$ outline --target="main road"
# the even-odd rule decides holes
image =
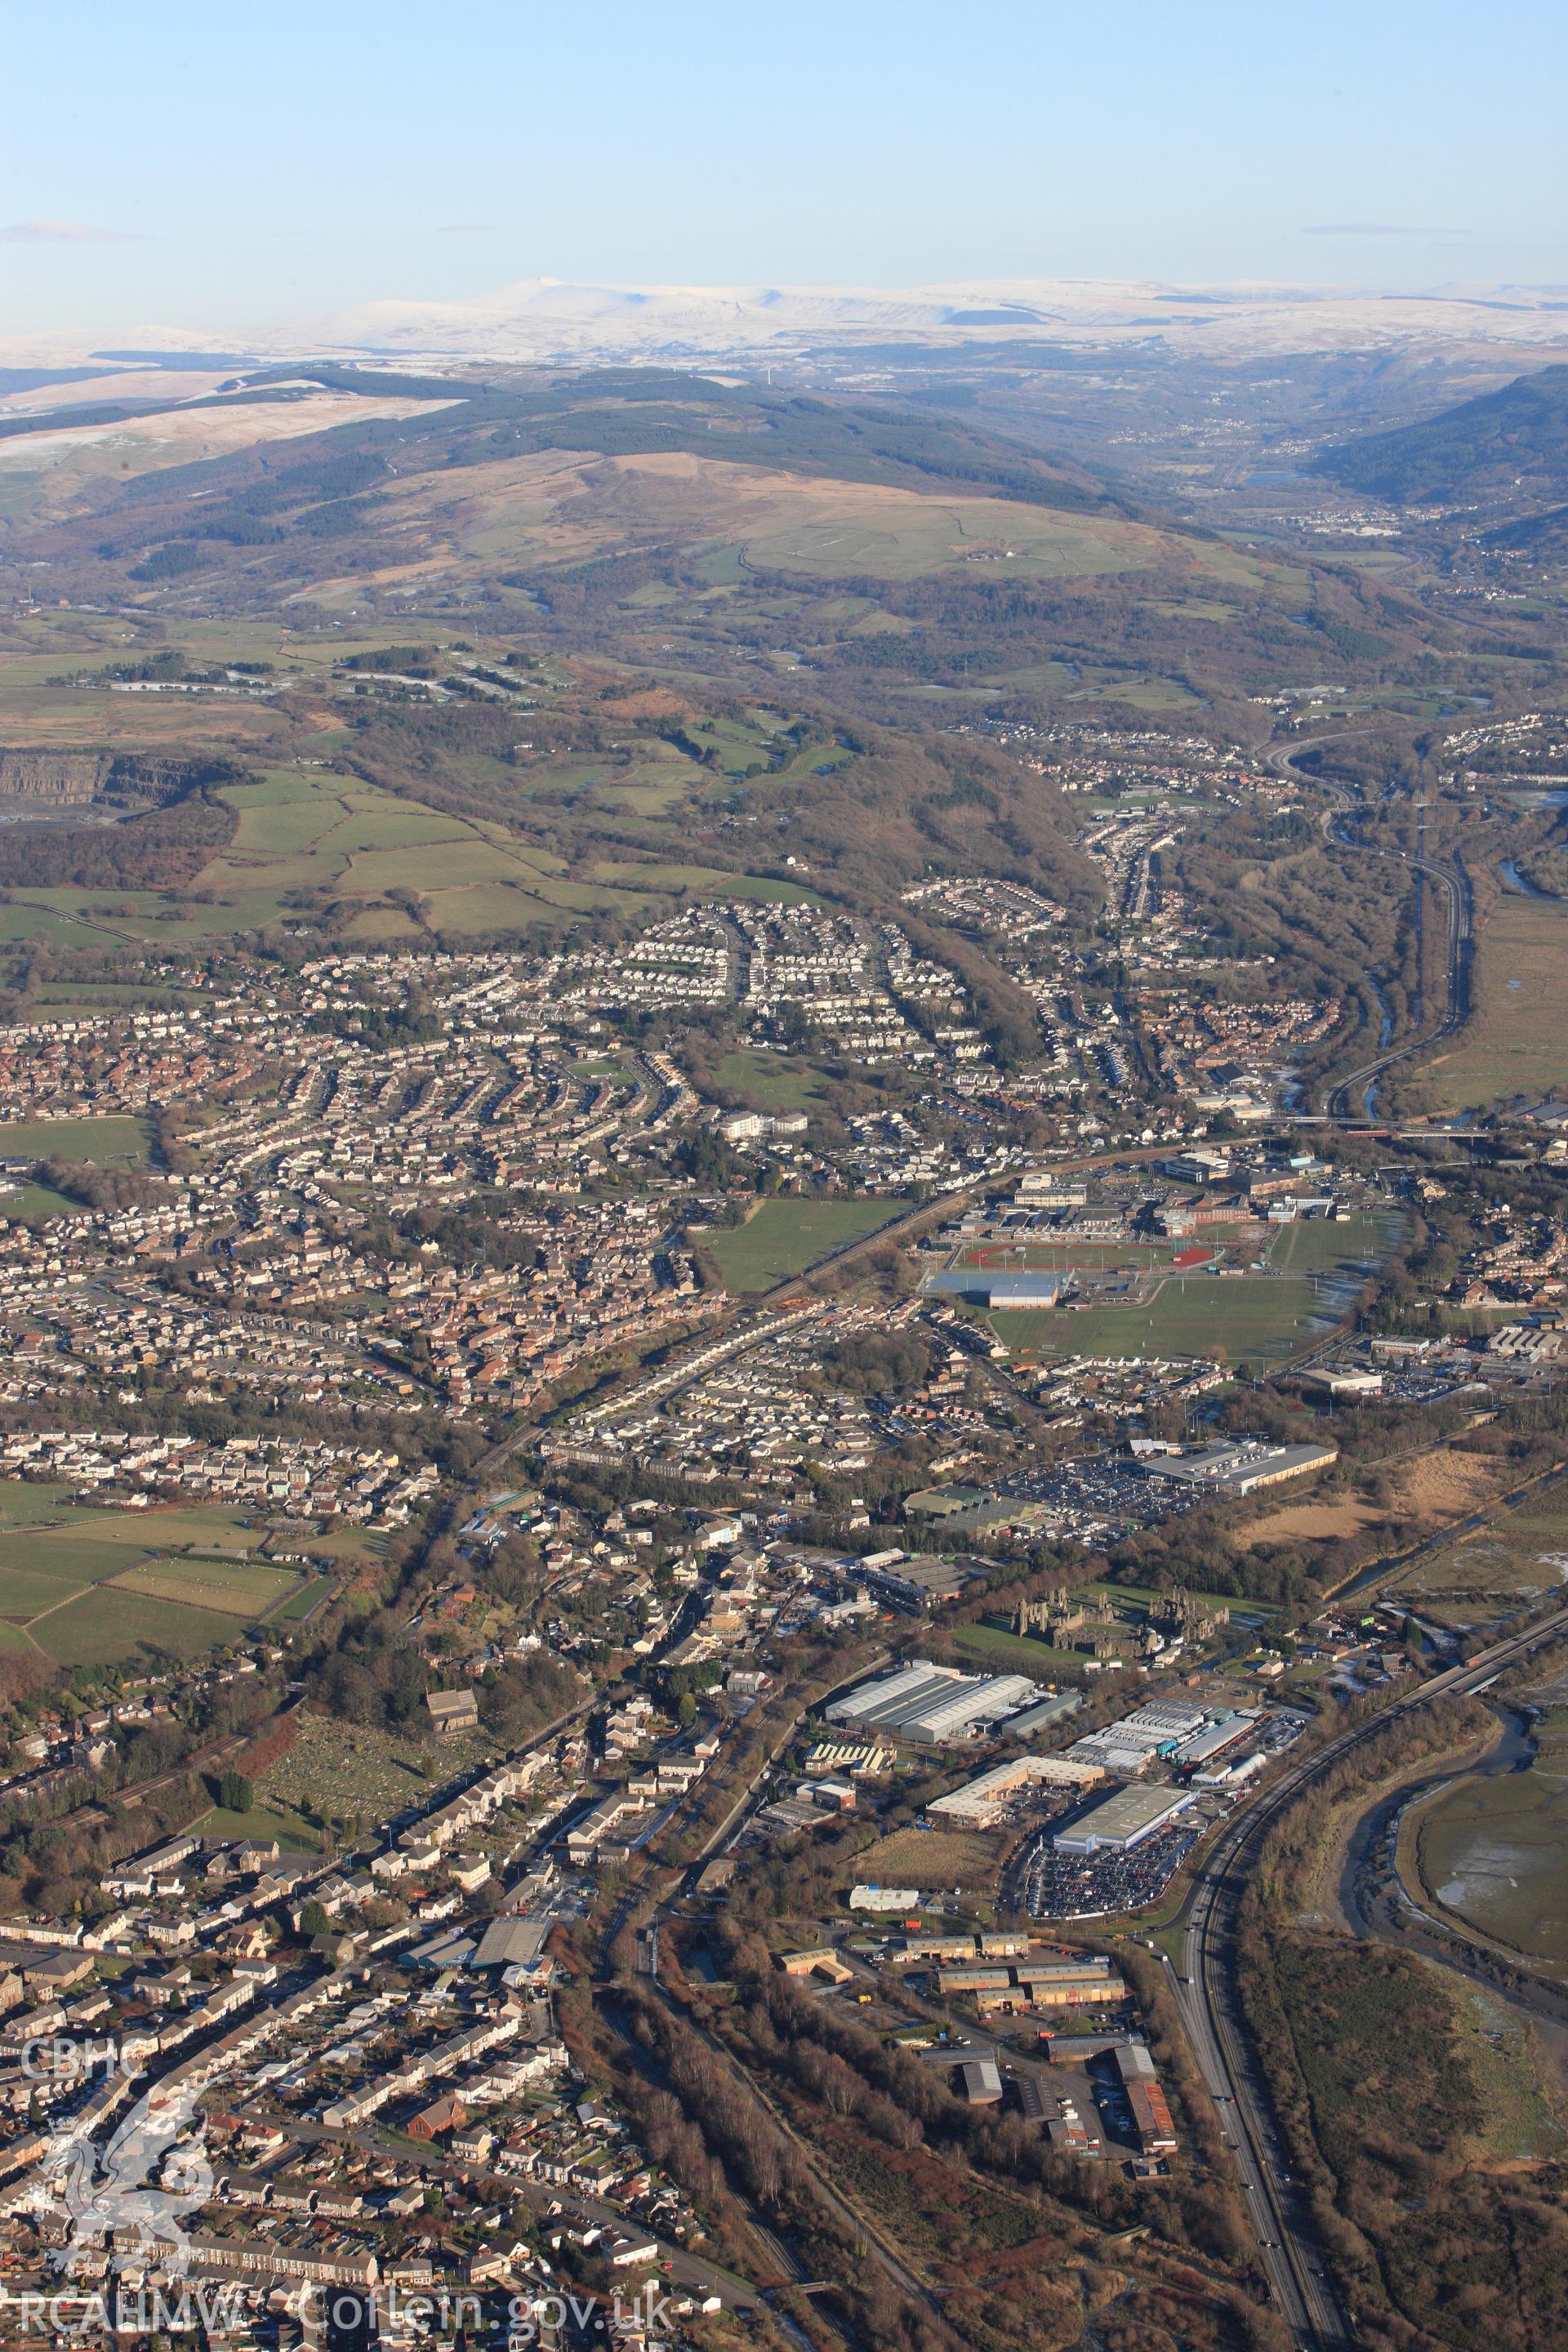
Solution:
[[[1264,750],[1262,759],[1276,774],[1328,791],[1334,801],[1321,819],[1324,835],[1343,849],[1393,859],[1429,880],[1444,893],[1447,906],[1447,992],[1444,1018],[1434,1030],[1423,1031],[1383,1053],[1342,1080],[1331,1092],[1324,1108],[1334,1123],[1359,1124],[1372,1117],[1368,1091],[1387,1070],[1407,1057],[1428,1049],[1462,1027],[1468,1014],[1468,966],[1472,930],[1472,894],[1461,858],[1457,855],[1451,866],[1425,856],[1418,843],[1415,854],[1369,846],[1341,830],[1345,815],[1357,806],[1357,794],[1347,785],[1300,771],[1296,760],[1321,744],[1344,740],[1331,733]],[[1362,1106],[1359,1113],[1353,1107],[1359,1095]]]
[[[1370,1090],[1388,1069],[1413,1055],[1427,1051],[1462,1028],[1468,1012],[1468,957],[1471,936],[1471,895],[1468,878],[1457,856],[1453,866],[1443,865],[1425,856],[1389,849],[1371,849],[1342,833],[1335,833],[1341,846],[1401,862],[1433,883],[1445,894],[1447,905],[1446,1003],[1443,1017],[1435,1028],[1423,1030],[1349,1075],[1330,1094],[1326,1107],[1331,1119],[1349,1123],[1372,1118]],[[1359,1115],[1353,1107],[1359,1095],[1362,1106]]]
[[[1289,2148],[1279,2127],[1240,2002],[1235,1937],[1240,1905],[1269,1832],[1299,1795],[1352,1751],[1379,1734],[1386,1725],[1439,1697],[1471,1693],[1568,1627],[1566,1608],[1422,1684],[1410,1694],[1295,1764],[1257,1801],[1236,1817],[1197,1868],[1188,1903],[1183,1968],[1174,1990],[1197,2063],[1236,2151],[1244,2190],[1277,2305],[1303,2352],[1351,2352],[1356,2336],[1334,2290],[1305,2195],[1289,2169]]]

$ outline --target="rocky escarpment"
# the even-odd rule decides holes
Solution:
[[[100,795],[115,764],[111,754],[104,752],[16,749],[0,749],[0,798],[36,801],[56,804],[89,803]]]

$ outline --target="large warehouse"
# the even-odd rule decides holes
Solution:
[[[1030,1736],[1040,1730],[1059,1725],[1082,1707],[1084,1695],[1079,1690],[1066,1690],[1049,1694],[1020,1714],[1010,1718],[1005,1727],[1007,1737],[1016,1738]]]
[[[955,1791],[932,1801],[928,1810],[933,1815],[969,1822],[984,1830],[1003,1820],[1012,1801],[1030,1787],[1090,1788],[1105,1776],[1100,1766],[1060,1758],[1026,1755],[998,1765]]]
[[[1107,1796],[1055,1834],[1052,1843],[1057,1853],[1089,1854],[1103,1850],[1127,1851],[1179,1814],[1194,1801],[1194,1791],[1163,1787],[1143,1789],[1122,1788]]]
[[[1137,1465],[1146,1475],[1214,1492],[1221,1496],[1241,1496],[1327,1467],[1338,1459],[1338,1448],[1320,1445],[1270,1445],[1247,1439],[1229,1444],[1215,1444],[1193,1453],[1141,1454]]]
[[[915,1664],[859,1686],[825,1709],[827,1719],[910,1741],[941,1744],[966,1740],[978,1727],[1014,1712],[1038,1693],[1033,1679],[1016,1675],[977,1676],[937,1665]]]

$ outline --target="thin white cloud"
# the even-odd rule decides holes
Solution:
[[[0,241],[23,244],[77,244],[131,241],[142,241],[131,234],[88,224],[51,219],[28,219],[0,227]]]
[[[1301,234],[1313,236],[1382,237],[1449,237],[1468,235],[1468,231],[1418,226],[1364,223],[1342,223],[1310,226],[1302,229]]]

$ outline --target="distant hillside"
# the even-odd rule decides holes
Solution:
[[[19,437],[141,416],[297,401],[310,383],[381,401],[395,395],[437,400],[442,407],[405,425],[376,420],[337,428],[321,487],[297,456],[279,484],[277,451],[232,459],[236,484],[272,478],[271,510],[339,494],[331,478],[346,450],[362,450],[379,474],[381,455],[395,446],[410,453],[398,466],[489,464],[501,457],[570,448],[613,457],[682,452],[847,481],[917,488],[961,488],[1027,503],[1083,511],[1120,509],[1081,470],[970,425],[897,410],[836,404],[799,394],[737,388],[689,374],[644,368],[558,377],[417,376],[322,362],[250,372],[244,384],[192,400],[117,403],[29,413],[0,420],[0,436]],[[130,502],[181,494],[168,471],[129,488]]]
[[[1539,562],[1560,561],[1568,555],[1568,504],[1515,520],[1483,535],[1483,544],[1494,548],[1528,552]]]
[[[1256,725],[1252,698],[1324,676],[1388,686],[1418,656],[1463,651],[1412,597],[1373,577],[1289,562],[1131,507],[1077,467],[947,415],[806,397],[656,369],[408,375],[310,362],[162,412],[189,448],[221,421],[227,449],[118,482],[56,468],[53,514],[0,518],[0,544],[18,565],[48,563],[53,591],[87,605],[130,602],[169,622],[205,615],[390,615],[437,624],[482,604],[489,620],[560,649],[737,683],[757,666],[812,673],[840,705],[898,725],[917,698],[991,691],[1019,698],[1020,713],[1083,700],[1133,715],[1235,706],[1244,733]],[[273,438],[286,406],[322,397],[348,398],[347,422]],[[254,402],[258,437],[236,447],[233,422]],[[60,433],[59,415],[24,423]]]
[[[1477,397],[1425,422],[1356,439],[1320,453],[1310,470],[1351,487],[1403,504],[1454,504],[1482,500],[1515,509],[1568,499],[1568,366],[1558,365],[1519,379],[1500,391]]]

